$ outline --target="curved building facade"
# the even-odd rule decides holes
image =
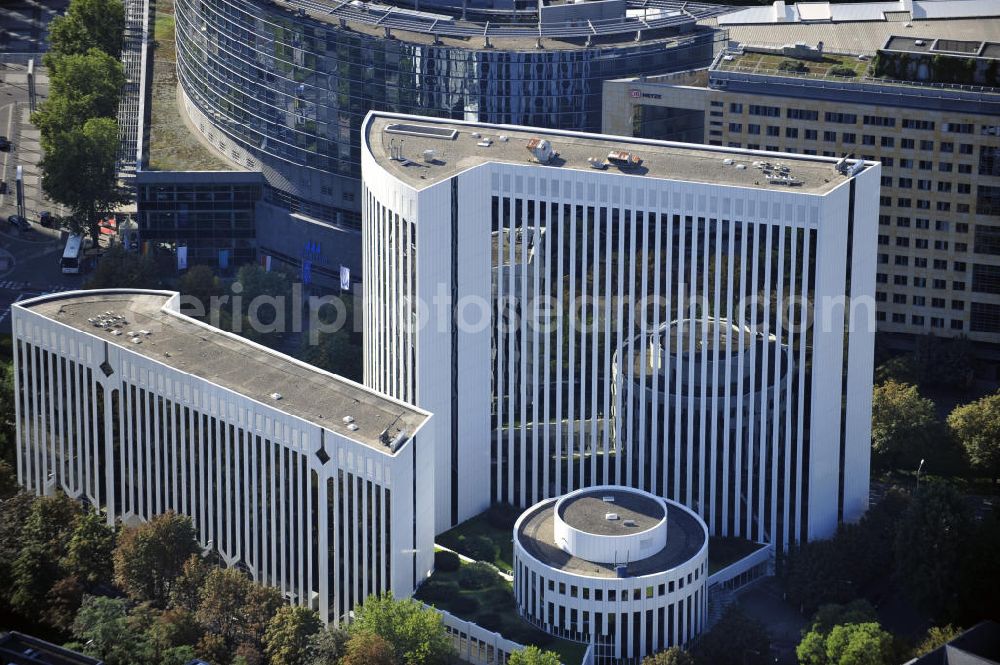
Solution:
[[[770,522],[757,529],[759,516],[749,504],[754,491],[726,492],[726,484],[758,486],[763,478],[770,485],[769,469],[758,461],[771,441],[784,441],[792,426],[776,415],[784,413],[789,392],[797,378],[794,371],[795,359],[787,339],[783,345],[774,334],[767,334],[748,325],[737,326],[723,318],[676,319],[634,339],[614,355],[611,407],[614,437],[631,485],[646,486],[663,495],[689,497],[690,505],[709,522],[713,532],[722,530],[723,515],[742,516],[748,531],[754,531],[770,542]],[[722,459],[734,475],[716,473]]]
[[[719,13],[715,6],[689,3],[655,0],[636,10],[630,0],[584,4],[543,3],[537,10],[515,12],[504,4],[462,3],[416,3],[419,8],[326,0],[272,2],[265,0],[176,0],[177,70],[186,114],[208,143],[239,167],[262,171],[270,186],[265,197],[281,206],[319,220],[351,228],[360,228],[360,126],[369,110],[411,112],[457,119],[597,131],[601,124],[601,96],[603,80],[706,66],[724,34],[696,26],[695,18]]]
[[[677,645],[685,645],[703,630],[707,616],[707,584],[708,530],[704,522],[689,508],[640,490],[608,485],[583,489],[540,502],[523,513],[514,526],[514,589],[517,612],[528,622],[553,635],[593,645],[597,662],[638,663],[646,655]]]

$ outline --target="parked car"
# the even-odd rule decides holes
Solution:
[[[6,136],[0,136],[0,151],[7,151],[12,148],[12,144]]]
[[[11,215],[7,218],[7,222],[16,228],[23,230],[30,230],[31,226],[27,219],[16,214],[15,215]]]

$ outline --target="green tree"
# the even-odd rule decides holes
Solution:
[[[99,223],[101,215],[109,212],[126,199],[118,185],[116,157],[119,145],[117,122],[111,118],[89,118],[81,125],[52,136],[40,163],[43,189],[49,198],[71,209],[72,215],[71,231],[88,232],[96,246],[99,236]]]
[[[11,362],[0,362],[0,460],[7,462],[11,467],[11,472],[16,466],[16,450],[14,445],[16,429],[14,419],[15,415],[13,377],[13,370]]]
[[[187,665],[198,658],[193,646],[187,645],[180,645],[182,646],[172,647],[163,652],[159,665]]]
[[[962,630],[949,624],[944,626],[933,626],[929,628],[924,638],[914,649],[910,658],[917,658],[927,654],[942,646],[956,637],[961,634]]]
[[[346,653],[346,646],[349,636],[346,630],[331,627],[326,629],[321,629],[309,638],[307,665],[337,665]]]
[[[211,566],[200,556],[193,553],[184,563],[178,576],[171,587],[169,602],[172,607],[183,609],[193,613],[197,610],[200,598],[200,592],[208,575],[212,570]]]
[[[656,654],[647,657],[642,661],[642,665],[695,665],[695,662],[691,655],[678,646],[674,646]]]
[[[286,605],[279,608],[268,624],[264,638],[265,652],[271,665],[309,665],[309,642],[312,636],[319,632],[322,626],[319,616],[311,609],[299,606]]]
[[[234,324],[238,322],[240,327],[234,330],[244,337],[268,346],[274,347],[281,343],[283,333],[291,329],[293,308],[292,285],[289,277],[279,271],[268,271],[256,264],[246,264],[237,271],[236,283],[232,286],[233,296],[231,314]]]
[[[508,665],[561,665],[558,654],[551,651],[544,651],[533,645],[528,646],[521,650],[512,653],[508,661]]]
[[[995,483],[1000,476],[1000,390],[992,395],[987,396],[968,404],[956,407],[949,415],[947,421],[949,427],[965,450],[972,470],[983,476],[989,477]]]
[[[81,516],[81,510],[78,503],[61,492],[51,496],[41,497],[34,500],[20,535],[21,548],[13,564],[13,579],[11,601],[14,608],[28,616],[38,616],[46,611],[50,599],[49,592],[54,583],[64,577],[61,563],[66,556],[72,534]]]
[[[839,543],[836,539],[810,541],[789,552],[783,574],[783,583],[789,601],[798,607],[803,612],[814,612],[820,605],[847,602],[852,594],[845,582],[850,579],[850,562],[843,558]]]
[[[0,500],[6,499],[12,496],[18,492],[20,488],[17,479],[16,472],[13,466],[4,459],[0,459]]]
[[[826,653],[828,665],[894,665],[894,657],[892,636],[881,628],[879,623],[845,624],[835,626],[826,639]]]
[[[895,542],[896,580],[918,606],[931,613],[940,616],[954,610],[963,551],[972,535],[970,510],[961,494],[949,484],[925,482],[915,494],[912,503],[901,518]]]
[[[26,492],[22,491],[0,501],[0,588],[10,590],[14,588],[14,575],[13,564],[23,549],[22,535],[24,526],[31,511],[34,497]],[[0,607],[11,607],[11,592],[0,594]]]
[[[189,268],[180,278],[178,289],[183,296],[182,305],[186,305],[182,311],[197,318],[203,318],[208,314],[211,303],[213,297],[220,295],[221,291],[219,281],[214,272],[209,266],[201,265],[196,265]]]
[[[749,617],[736,605],[730,605],[713,628],[699,638],[692,650],[691,654],[699,665],[763,665],[769,661],[770,639],[763,624],[755,619]]]
[[[396,653],[389,641],[377,634],[361,632],[352,634],[346,645],[346,655],[340,660],[340,665],[402,665],[402,661],[398,660]]]
[[[954,619],[964,625],[970,625],[984,619],[1000,621],[1000,605],[997,601],[1000,596],[1000,566],[996,565],[997,554],[1000,550],[1000,507],[995,506],[990,514],[973,527],[973,534],[963,549],[963,560],[959,568],[959,600]]]
[[[872,461],[874,466],[881,469],[916,468],[929,447],[930,439],[936,433],[937,423],[933,401],[921,397],[916,386],[897,383],[891,380],[874,388],[872,411]]]
[[[131,599],[150,601],[161,607],[165,604],[174,581],[181,573],[188,558],[200,550],[190,518],[170,512],[152,517],[150,521],[131,529],[124,529],[119,536],[119,541],[114,551],[114,578],[116,583]]]
[[[356,381],[362,381],[362,341],[360,333],[355,332],[355,314],[353,302],[350,298],[341,298],[337,304],[329,303],[320,306],[318,312],[310,312],[310,323],[313,327],[305,337],[298,357],[309,364]]]
[[[159,270],[155,262],[152,258],[130,252],[120,245],[114,245],[104,253],[85,284],[85,288],[92,289],[119,288],[157,288],[160,284]]]
[[[67,630],[71,627],[84,596],[84,587],[76,576],[71,575],[54,582],[45,594],[47,607],[43,616],[47,623],[61,630]]]
[[[237,569],[213,569],[206,576],[199,595],[199,604],[195,616],[207,633],[217,635],[223,640],[225,651],[231,654],[241,645],[247,645],[258,652],[263,652],[263,639],[269,622],[283,604],[281,593],[276,589],[259,585]]]
[[[50,74],[50,96],[39,105],[38,109],[32,116],[32,121],[40,130],[46,151],[54,146],[52,140],[59,134],[81,125],[87,120],[93,118],[114,118],[117,112],[121,89],[126,80],[120,60],[94,48],[85,53],[68,55],[60,59],[59,67]]]
[[[132,665],[137,662],[135,650],[139,643],[129,626],[126,600],[101,596],[86,596],[83,601],[73,624],[72,633],[80,644],[77,648],[84,653],[101,659],[108,665]]]
[[[61,58],[67,55],[85,53],[92,48],[98,48],[109,55],[117,58],[122,48],[125,20],[124,8],[121,0],[72,0],[65,14],[54,18],[49,25],[49,48],[44,61],[48,69],[56,69]]]
[[[352,636],[358,633],[372,633],[380,636],[394,648],[397,660],[408,665],[431,665],[448,661],[455,653],[445,632],[441,614],[411,598],[395,600],[390,592],[369,596],[361,606],[355,610],[355,619],[348,630]]]
[[[77,577],[81,584],[91,588],[97,585],[109,583],[113,573],[112,557],[114,548],[115,534],[114,529],[107,525],[106,518],[100,514],[88,511],[81,516],[70,539],[66,557],[63,562],[66,572]]]
[[[821,606],[814,615],[809,629],[826,636],[837,624],[866,623],[876,621],[876,612],[871,603],[864,599],[857,599],[843,605],[831,604]]]

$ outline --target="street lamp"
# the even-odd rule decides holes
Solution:
[[[926,460],[922,458],[916,472],[916,483],[918,490],[919,488],[920,474],[923,468]]]

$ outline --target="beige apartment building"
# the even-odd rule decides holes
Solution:
[[[878,329],[904,341],[908,335],[966,336],[995,356],[1000,342],[1000,42],[1000,20],[966,18],[918,20],[914,17],[946,3],[930,1],[910,3],[911,11],[887,20],[837,21],[835,16],[819,23],[799,19],[808,11],[794,12],[786,22],[768,24],[780,3],[720,17],[719,24],[730,31],[729,48],[718,56],[709,69],[640,80],[616,80],[605,84],[603,132],[672,139],[738,148],[832,156],[850,155],[882,162],[876,292]],[[854,16],[895,3],[852,4]],[[1000,3],[983,2],[978,10],[1000,14]]]

